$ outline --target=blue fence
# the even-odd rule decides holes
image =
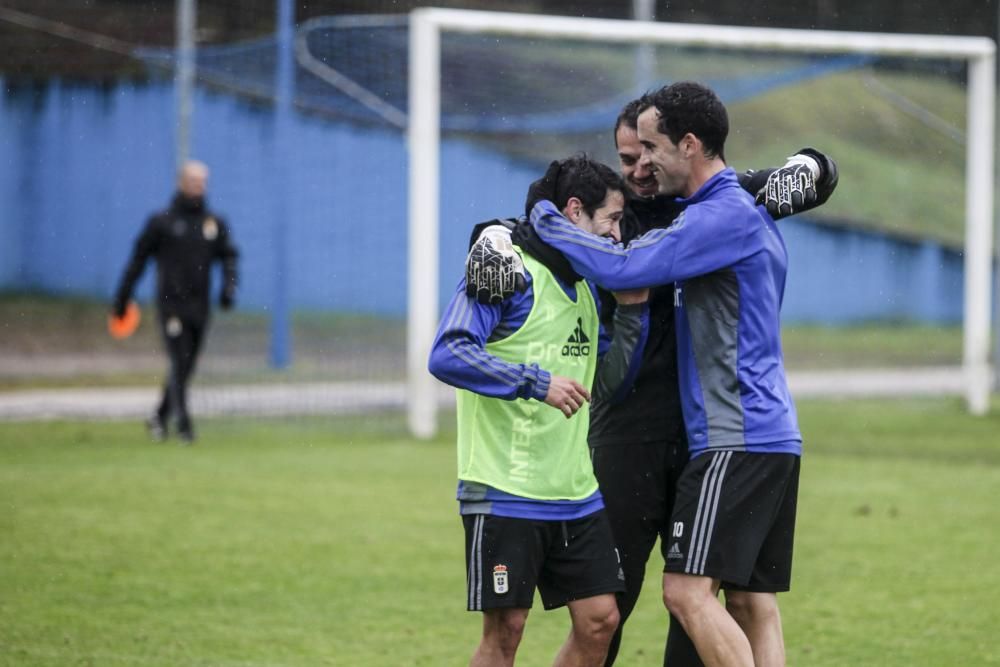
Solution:
[[[242,254],[241,307],[265,309],[272,303],[275,233],[284,233],[289,255],[288,295],[293,308],[403,315],[406,305],[406,149],[403,136],[390,129],[366,128],[300,115],[294,117],[289,145],[276,145],[271,109],[200,90],[195,101],[194,154],[211,165],[210,204],[229,221]],[[135,238],[149,213],[167,204],[173,189],[173,91],[167,83],[122,84],[107,90],[55,82],[41,89],[9,88],[0,102],[0,198],[0,290],[32,290],[110,298]],[[789,220],[782,223],[792,259],[784,310],[785,321],[837,324],[876,319],[906,319],[953,323],[961,319],[962,265],[960,254],[930,244],[899,241],[875,234]],[[520,211],[526,188],[540,170],[460,140],[446,140],[442,148],[441,299],[447,299],[459,278],[470,226],[479,221]],[[275,159],[281,150],[290,152],[286,211],[274,226]],[[153,271],[148,269],[138,294],[149,297]]]

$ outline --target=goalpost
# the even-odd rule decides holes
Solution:
[[[436,432],[437,383],[425,368],[440,309],[438,295],[441,90],[441,34],[445,32],[640,44],[666,44],[755,51],[906,56],[967,61],[967,139],[965,163],[965,200],[963,365],[965,396],[970,412],[981,416],[988,410],[992,378],[989,367],[995,110],[995,43],[987,38],[754,28],[644,22],[427,8],[414,10],[410,16],[409,54],[409,223],[407,357],[409,429],[416,437],[430,437]]]

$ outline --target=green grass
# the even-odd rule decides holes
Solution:
[[[136,423],[2,423],[0,429],[0,665],[156,665],[171,666],[456,665],[465,663],[478,638],[479,617],[464,611],[462,535],[454,501],[453,431],[425,444],[406,438],[400,417],[389,415],[364,419],[202,421],[202,440],[193,448],[146,443]],[[956,401],[802,402],[799,408],[808,453],[804,460],[793,591],[781,597],[790,665],[1000,665],[994,630],[1000,626],[1000,572],[995,566],[1000,520],[1000,416],[970,418]],[[657,590],[659,557],[654,555],[640,605],[629,623],[620,665],[658,664],[665,624]],[[548,665],[568,626],[565,613],[536,610],[531,615],[519,665]]]
[[[953,247],[962,247],[964,240],[964,146],[896,109],[880,92],[867,84],[867,77],[873,77],[881,84],[963,129],[965,125],[965,90],[941,78],[859,69],[776,90],[729,108],[732,131],[726,147],[727,156],[739,170],[783,163],[785,156],[803,146],[813,146],[833,156],[839,165],[840,181],[836,193],[815,216],[840,219],[854,226],[883,230],[911,238],[932,238]]]
[[[782,328],[782,346],[788,368],[792,370],[819,369],[848,369],[853,368],[960,365],[962,357],[962,328],[911,324],[869,324],[840,328],[813,326],[790,326]]]

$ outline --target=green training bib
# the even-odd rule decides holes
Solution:
[[[458,436],[458,477],[462,480],[481,483],[521,497],[544,500],[580,500],[590,495],[598,488],[588,451],[589,404],[585,404],[572,418],[566,419],[561,411],[538,400],[516,399],[512,401],[487,397],[464,390],[457,391]],[[532,279],[533,305],[525,323],[509,337],[486,345],[488,352],[508,362],[526,364],[535,363],[553,375],[573,378],[589,389],[592,385],[597,363],[599,321],[595,302],[586,281],[580,280],[575,284],[576,300],[570,299],[547,267],[517,248]]]

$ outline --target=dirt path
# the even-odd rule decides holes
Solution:
[[[405,404],[406,386],[401,382],[315,382],[309,383],[234,384],[193,387],[191,399],[193,412],[201,416],[228,415],[283,416],[304,415],[331,415],[357,413],[386,409],[401,409]],[[115,419],[140,419],[150,414],[158,398],[158,388],[95,388],[27,390],[0,393],[0,420]],[[795,398],[886,396],[934,396],[961,395],[963,391],[962,373],[959,367],[933,367],[926,368],[791,372],[788,378]],[[442,405],[454,403],[452,389],[441,384],[439,389]]]

